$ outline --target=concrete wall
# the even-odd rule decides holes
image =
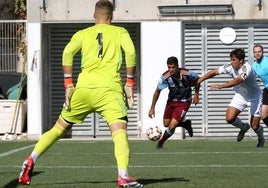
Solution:
[[[262,7],[260,11],[258,6],[259,0],[122,0],[114,0],[115,2],[114,21],[134,21],[167,20],[214,20],[259,20],[268,19],[268,2],[263,0],[262,1]],[[41,22],[58,22],[79,21],[83,22],[88,21],[93,21],[94,6],[97,0],[47,0],[46,12],[44,11],[42,1],[27,1],[28,15],[28,20],[31,22],[40,19]],[[201,5],[232,4],[235,14],[233,15],[199,16],[191,16],[169,17],[162,17],[159,13],[158,6],[163,5]]]

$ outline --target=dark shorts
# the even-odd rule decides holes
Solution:
[[[268,88],[264,88],[263,91],[263,103],[264,105],[268,105]]]
[[[170,119],[174,118],[175,119],[179,122],[183,119],[188,111],[191,104],[191,100],[186,102],[176,101],[171,101],[167,102],[164,114],[164,119]]]

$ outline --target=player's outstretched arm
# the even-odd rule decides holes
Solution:
[[[151,107],[149,111],[148,116],[151,118],[155,117],[155,106],[160,95],[161,91],[161,89],[160,91],[157,87],[156,89],[153,96]]]
[[[230,88],[239,84],[243,82],[245,80],[241,77],[238,77],[222,84],[212,84],[210,88],[211,90],[215,90],[225,88]]]
[[[198,79],[195,84],[195,91],[193,99],[193,102],[195,105],[199,103],[199,97],[200,83],[198,83]]]
[[[219,70],[217,69],[212,70],[208,71],[208,72],[198,79],[198,84],[200,84],[204,81],[215,76],[219,74]]]

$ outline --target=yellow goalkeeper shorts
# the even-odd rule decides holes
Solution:
[[[121,91],[117,91],[110,88],[76,88],[72,96],[70,103],[70,108],[68,111],[64,108],[62,109],[61,116],[64,120],[75,124],[77,123],[81,124],[89,113],[95,112],[99,114],[106,120],[109,125],[116,122],[126,122],[127,121],[125,117],[127,116],[127,109],[124,100],[123,90]]]

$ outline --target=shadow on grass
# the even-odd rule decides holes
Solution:
[[[182,182],[182,181],[186,182],[191,181],[183,178],[163,178],[161,179],[138,179],[138,183],[139,182],[144,185],[146,185],[158,183],[165,183],[169,182],[167,183],[176,182]],[[90,181],[86,183],[97,184],[112,183],[117,183],[117,181]]]
[[[165,183],[178,182],[182,182],[182,181],[186,182],[190,181],[190,180],[182,178],[164,178],[160,179],[138,179],[138,181],[144,185],[147,185],[157,183]]]
[[[182,182],[182,181],[186,182],[190,181],[190,180],[182,178],[164,178],[160,179],[139,179],[138,181],[144,185],[149,185],[159,183],[167,183],[178,182]],[[88,181],[84,182],[66,182],[58,183],[60,182],[55,183],[54,181],[53,185],[55,186],[56,185],[61,185],[66,184],[70,185],[74,184],[75,185],[80,184],[81,186],[84,184],[103,184],[112,183],[116,184],[118,182],[116,181]],[[19,187],[18,179],[16,178],[11,181],[3,186],[5,188],[15,188]],[[33,177],[42,173],[44,172],[33,172],[32,177]],[[48,185],[47,183],[44,185]],[[38,185],[42,186],[41,184]]]
[[[15,188],[19,186],[19,183],[17,178],[15,179],[14,179],[3,186],[5,188]],[[32,177],[42,173],[44,172],[33,172],[32,175]]]

